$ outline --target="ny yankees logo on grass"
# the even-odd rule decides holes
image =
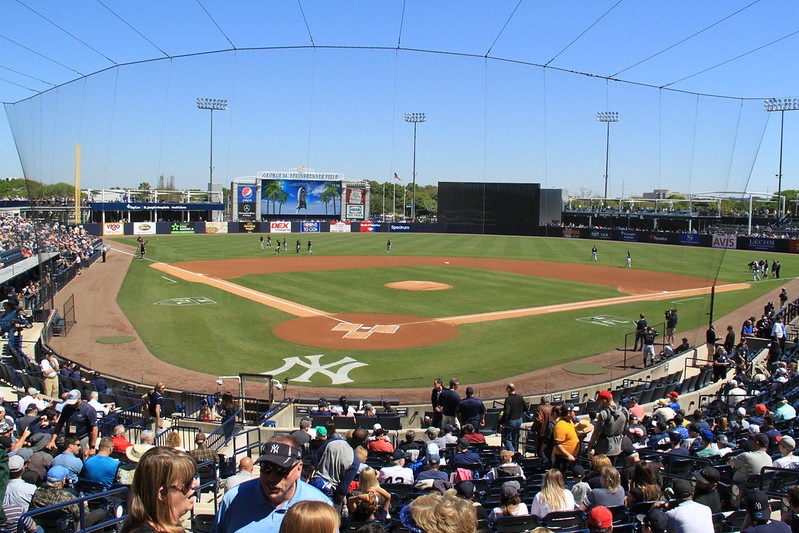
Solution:
[[[322,365],[319,360],[325,355],[322,354],[304,356],[310,362],[305,362],[299,357],[295,356],[284,358],[284,365],[271,371],[261,372],[265,374],[277,375],[285,373],[297,365],[306,369],[300,376],[293,378],[288,378],[295,382],[310,382],[312,377],[318,372],[330,378],[333,385],[349,383],[353,381],[348,375],[350,371],[360,367],[368,366],[368,364],[360,362],[350,357],[344,357],[336,361]],[[340,364],[341,366],[335,372],[331,370]]]

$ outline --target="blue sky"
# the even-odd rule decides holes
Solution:
[[[82,187],[132,187],[173,174],[179,188],[205,188],[209,178],[209,112],[196,109],[196,97],[228,99],[229,110],[215,113],[215,181],[223,183],[264,170],[287,170],[301,165],[322,172],[340,172],[350,179],[390,180],[395,171],[407,183],[412,179],[413,127],[402,120],[405,112],[426,112],[427,122],[418,126],[417,179],[422,185],[445,181],[538,182],[575,193],[603,190],[606,128],[595,120],[597,111],[618,111],[621,121],[610,128],[609,196],[639,194],[659,187],[693,193],[722,190],[777,191],[779,114],[763,112],[763,97],[798,97],[795,52],[799,46],[799,2],[783,0],[650,2],[641,0],[529,1],[233,1],[188,0],[123,2],[6,0],[0,6],[6,25],[0,32],[0,99],[5,102],[9,123],[0,123],[0,178],[26,176],[48,183],[72,180],[74,143],[82,146]],[[799,111],[785,113],[783,188],[798,188]],[[225,50],[186,58],[182,55]]]

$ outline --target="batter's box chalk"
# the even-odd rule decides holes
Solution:
[[[394,334],[399,330],[400,326],[396,325],[374,325],[373,329],[375,333],[388,334]]]
[[[361,328],[364,324],[354,324],[345,322],[341,322],[332,328],[332,331],[342,331],[349,332],[357,330]]]
[[[342,338],[349,339],[354,339],[358,340],[365,339],[369,338],[373,332],[371,328],[361,330],[354,330],[347,333]]]

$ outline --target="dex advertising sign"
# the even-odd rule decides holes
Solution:
[[[291,233],[291,223],[288,221],[271,221],[270,224],[270,233]]]
[[[735,249],[737,246],[737,236],[719,235],[712,235],[712,248]]]

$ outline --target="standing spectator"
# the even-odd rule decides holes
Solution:
[[[566,403],[561,407],[561,417],[555,425],[553,435],[554,447],[553,454],[554,462],[554,467],[563,472],[570,472],[576,464],[581,444],[575,428],[575,422],[576,412],[580,409],[576,406]]]
[[[543,437],[549,424],[552,420],[558,418],[553,413],[553,406],[551,405],[549,396],[542,396],[538,406],[536,409],[533,422],[531,429],[534,434],[539,436],[537,444],[538,444],[538,452],[541,456],[546,455],[543,453],[546,443]]]
[[[68,393],[64,407],[56,425],[48,448],[53,449],[56,439],[66,425],[66,435],[74,437],[80,440],[81,449],[89,455],[93,455],[95,451],[98,432],[96,411],[87,403],[83,401],[79,390],[73,389]]]
[[[727,354],[731,354],[736,344],[736,338],[734,330],[732,325],[727,325],[727,331],[723,345],[724,349],[726,350]]]
[[[485,426],[485,419],[486,409],[483,403],[480,399],[474,397],[474,387],[468,386],[465,391],[466,397],[460,401],[456,409],[456,414],[460,421],[461,427],[470,424],[475,428],[479,428]]]
[[[363,427],[353,430],[349,441],[335,436],[325,441],[316,452],[313,461],[313,466],[309,475],[309,483],[334,501],[338,505],[342,504],[348,492],[350,484],[359,470],[360,463],[353,449],[362,445],[366,440],[368,433]]]
[[[252,459],[246,456],[240,459],[237,473],[227,478],[223,484],[226,493],[231,490],[236,486],[246,481],[253,479],[253,468],[254,464]]]
[[[141,400],[146,400],[147,404],[147,413],[149,417],[149,423],[152,430],[156,433],[162,426],[162,411],[164,403],[163,393],[165,389],[164,383],[158,381],[152,390],[141,396]]]
[[[772,327],[771,334],[772,339],[776,341],[779,345],[780,353],[785,353],[785,344],[787,336],[786,329],[781,316],[777,316]]]
[[[718,340],[716,333],[714,324],[711,323],[706,333],[706,343],[708,358],[712,357],[715,352],[715,345]]]
[[[241,531],[261,531],[267,533],[277,533],[287,510],[300,501],[312,500],[330,503],[328,497],[317,489],[301,480],[302,468],[302,450],[289,435],[276,434],[264,445],[256,463],[260,465],[260,477],[237,485],[225,494],[216,517],[212,533],[233,533]]]
[[[589,454],[603,454],[613,459],[621,453],[621,442],[630,415],[625,408],[617,406],[613,399],[612,393],[608,390],[601,390],[598,395],[600,410],[597,414],[595,427],[588,446]]]
[[[433,410],[433,416],[430,425],[437,428],[442,428],[442,411],[439,405],[439,397],[443,389],[443,382],[439,377],[434,380],[434,385],[431,394],[431,403]]]
[[[524,399],[516,393],[515,385],[509,382],[506,387],[507,395],[504,402],[502,414],[499,421],[502,432],[503,448],[516,452],[519,448],[520,429],[522,424],[522,420],[525,407]]]
[[[636,333],[633,351],[637,351],[643,349],[643,336],[648,324],[644,313],[641,312],[639,321],[635,321],[636,329]]]
[[[449,383],[449,388],[441,391],[438,398],[438,404],[441,409],[442,417],[442,422],[444,425],[449,424],[457,427],[458,421],[457,422],[456,412],[460,399],[460,395],[456,392],[459,386],[459,380],[456,378],[452,378]]]
[[[783,287],[779,295],[780,306],[781,308],[786,306],[788,299],[789,299],[785,288]]]
[[[58,376],[60,369],[57,358],[53,352],[47,351],[39,364],[43,375],[44,383],[44,395],[53,398],[59,398],[59,385]]]

